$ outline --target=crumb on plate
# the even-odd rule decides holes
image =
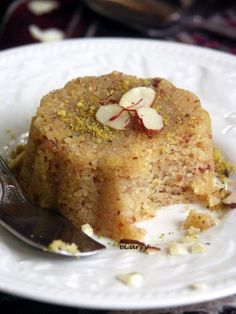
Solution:
[[[143,281],[143,277],[140,273],[136,272],[133,272],[129,273],[122,273],[117,275],[116,278],[118,280],[124,284],[131,287],[140,287]]]
[[[49,245],[48,247],[49,251],[57,253],[58,252],[63,251],[68,253],[74,255],[79,252],[78,246],[74,243],[67,243],[59,239],[55,240],[53,240]]]
[[[202,232],[202,230],[206,230],[215,225],[216,225],[216,222],[214,218],[208,214],[202,213],[194,209],[191,209],[189,213],[182,226],[183,226],[184,229],[188,229],[192,227],[200,229]]]

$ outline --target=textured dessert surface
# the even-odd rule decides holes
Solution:
[[[214,168],[210,116],[201,106],[198,98],[193,93],[177,88],[166,80],[157,78],[143,79],[116,72],[97,77],[78,78],[66,84],[64,88],[51,92],[43,98],[35,116],[32,120],[23,164],[19,176],[20,183],[30,199],[45,207],[55,207],[78,226],[89,223],[99,234],[117,239],[125,238],[140,239],[144,236],[145,231],[135,226],[136,222],[153,216],[159,206],[199,200],[207,201],[213,190],[213,182]],[[156,98],[152,106],[163,118],[164,126],[160,133],[149,136],[135,125],[123,130],[114,130],[99,123],[94,116],[101,105],[118,103],[124,93],[137,86],[152,87],[156,92]]]

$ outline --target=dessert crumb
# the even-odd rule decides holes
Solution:
[[[216,225],[216,221],[215,220],[211,215],[199,212],[197,210],[193,209],[191,209],[189,213],[182,226],[184,229],[188,229],[192,227],[193,227],[197,228],[201,230],[206,230],[215,225]]]
[[[187,230],[187,234],[190,236],[198,235],[201,231],[200,229],[192,226]]]
[[[79,252],[78,246],[74,243],[67,243],[59,239],[55,240],[53,240],[48,246],[49,251],[57,253],[58,252],[63,251],[68,253],[74,255]]]
[[[186,234],[188,235],[185,235],[182,239],[183,242],[186,243],[194,243],[198,238],[199,237],[198,234],[192,235]]]
[[[115,278],[124,284],[127,285],[131,287],[136,287],[134,288],[140,287],[143,281],[143,277],[140,273],[136,272],[132,272],[130,273],[126,273],[118,274]]]
[[[188,254],[188,251],[184,244],[176,242],[170,242],[169,245],[168,249],[169,253],[169,255],[176,256],[184,255]]]

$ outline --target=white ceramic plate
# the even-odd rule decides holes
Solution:
[[[80,260],[59,258],[36,251],[23,244],[0,228],[0,290],[37,300],[80,307],[124,309],[137,308],[157,308],[175,306],[205,301],[236,293],[236,211],[231,211],[221,223],[201,236],[201,241],[211,243],[206,253],[197,255],[190,254],[178,257],[167,256],[165,250],[156,256],[150,256],[132,251],[127,251],[111,248],[94,257]],[[0,53],[0,151],[5,155],[8,143],[15,144],[12,135],[20,135],[28,129],[29,122],[42,95],[55,88],[60,87],[68,80],[77,76],[100,74],[116,70],[147,77],[152,76],[161,76],[169,79],[178,86],[188,89],[199,95],[205,108],[210,112],[213,121],[214,141],[232,161],[236,163],[236,57],[210,50],[177,44],[157,41],[110,39],[68,41],[48,44],[29,46]],[[158,240],[162,247],[174,235],[168,236],[162,241],[157,234],[173,231],[184,218],[183,205],[161,210],[160,219],[147,223],[152,239]],[[135,271],[143,273],[144,279],[142,287],[134,289],[128,287],[115,280],[116,273]],[[208,284],[208,288],[204,291],[192,290],[189,285],[200,282]]]

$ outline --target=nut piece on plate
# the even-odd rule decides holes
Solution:
[[[119,274],[116,276],[116,280],[117,279],[124,284],[129,286],[132,287],[140,287],[143,281],[143,277],[140,273],[134,272],[130,272],[132,273],[125,273]]]
[[[192,243],[196,242],[196,241],[198,238],[198,234],[192,235],[186,234],[182,239],[183,242],[186,243]]]
[[[185,245],[181,243],[176,242],[173,242],[169,243],[169,245],[168,250],[170,255],[175,256],[185,255],[188,254],[188,251]]]
[[[205,245],[199,242],[195,243],[194,243],[191,248],[191,253],[196,254],[207,252],[205,251],[207,250]]]
[[[208,285],[207,284],[203,282],[198,282],[200,283],[194,283],[190,285],[190,289],[191,288],[195,290],[206,290],[208,289]]]
[[[234,208],[236,208],[236,190],[234,190],[230,195],[223,200],[223,203],[227,205],[229,207],[233,209]]]
[[[199,212],[194,209],[191,209],[187,217],[182,226],[185,229],[189,229],[190,227],[194,227],[199,229],[202,230],[206,230],[215,225],[216,225],[216,220],[211,216],[207,214]]]
[[[199,233],[202,231],[198,228],[196,228],[192,226],[188,229],[187,230],[185,236],[183,236],[182,240],[181,238],[182,242],[187,243],[195,243],[197,240],[199,236]]]
[[[92,236],[94,233],[93,229],[90,224],[84,224],[81,226],[81,230],[86,234],[89,236]]]
[[[67,243],[59,239],[55,240],[53,240],[49,245],[48,247],[49,251],[56,252],[60,251],[64,251],[69,253],[71,254],[75,254],[79,252],[78,246],[74,243]]]
[[[198,234],[202,231],[200,229],[192,226],[189,228],[188,227],[187,234],[191,236],[198,235],[200,235]]]

